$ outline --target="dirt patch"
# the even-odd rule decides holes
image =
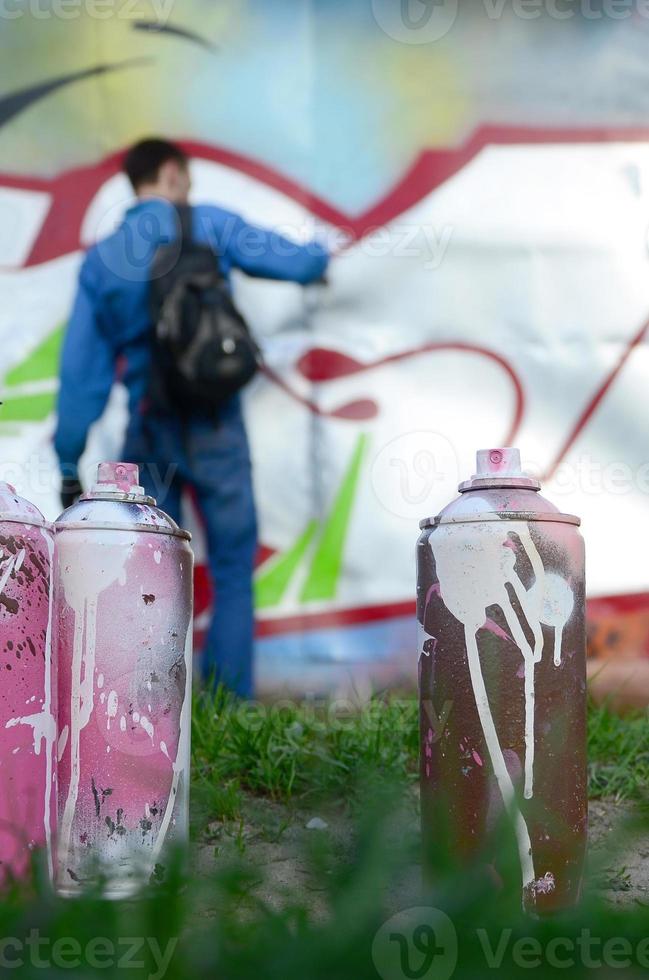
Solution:
[[[649,908],[649,836],[646,819],[644,829],[638,826],[637,813],[631,805],[612,801],[603,800],[590,802],[589,809],[590,862],[595,875],[599,893],[608,901],[619,906],[641,903]]]
[[[218,863],[240,862],[256,874],[257,882],[254,888],[254,897],[272,908],[279,909],[293,903],[296,899],[317,918],[326,914],[326,885],[314,875],[308,856],[319,834],[324,836],[342,861],[350,840],[351,828],[350,822],[335,814],[292,809],[264,799],[249,797],[245,801],[243,818],[239,821],[217,821],[208,825],[203,838],[196,846],[194,863],[197,874],[208,875]]]
[[[353,822],[335,811],[292,809],[260,798],[246,797],[243,818],[239,821],[216,822],[209,824],[194,850],[194,866],[198,875],[207,875],[219,864],[235,861],[244,863],[255,877],[251,894],[272,908],[279,909],[297,901],[317,918],[325,916],[327,911],[327,882],[315,874],[308,856],[319,836],[324,836],[337,864],[350,859],[354,843]],[[607,901],[622,906],[640,902],[649,906],[649,832],[634,828],[634,810],[630,805],[609,801],[598,801],[590,803],[590,863],[597,892]],[[405,867],[396,891],[391,894],[391,905],[404,908],[417,900],[420,886],[420,866],[414,863]],[[399,833],[418,834],[418,818],[414,807],[406,815]],[[200,910],[205,916],[219,911],[211,905]]]

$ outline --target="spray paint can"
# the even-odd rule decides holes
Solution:
[[[31,849],[45,846],[51,862],[51,841],[55,820],[55,778],[54,751],[56,732],[51,645],[50,588],[53,539],[52,530],[38,509],[17,495],[13,487],[0,482],[0,878],[24,875],[29,867]]]
[[[84,885],[102,878],[107,897],[126,897],[164,869],[166,848],[187,843],[191,694],[193,558],[189,534],[179,528],[138,485],[139,473],[136,465],[121,463],[100,464],[96,485],[56,521],[53,586],[54,614],[57,630],[59,733],[58,745],[59,775],[56,886],[60,894],[76,894]]]
[[[435,821],[443,811],[456,853],[469,858],[482,850],[503,813],[508,812],[516,837],[525,907],[542,912],[568,907],[578,901],[585,857],[587,825],[585,614],[584,549],[577,518],[562,514],[539,494],[540,483],[522,473],[518,449],[494,449],[478,452],[477,475],[460,486],[460,496],[435,518],[422,521],[418,549],[418,589],[422,825],[425,849],[436,833]],[[493,855],[493,867],[498,872],[497,855]]]

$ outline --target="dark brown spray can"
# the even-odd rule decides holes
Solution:
[[[420,632],[419,653],[422,828],[426,847],[433,842],[442,805],[456,853],[469,860],[487,849],[491,831],[507,812],[515,832],[520,864],[523,899],[526,908],[544,913],[573,905],[579,899],[586,848],[587,816],[585,611],[584,547],[577,517],[562,514],[539,494],[540,484],[522,472],[518,449],[493,449],[478,452],[477,475],[460,486],[460,496],[436,517],[422,521],[418,548],[417,612]]]

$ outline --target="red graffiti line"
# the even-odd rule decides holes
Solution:
[[[420,154],[403,176],[380,200],[359,215],[347,214],[314,193],[302,184],[282,174],[260,161],[239,153],[197,141],[180,141],[190,156],[224,165],[259,181],[291,198],[319,218],[344,230],[352,240],[357,241],[405,212],[456,174],[488,146],[532,145],[555,144],[561,145],[618,142],[649,142],[649,130],[634,128],[533,128],[484,125],[480,127],[461,146],[444,149],[427,149]],[[87,208],[100,187],[120,170],[123,149],[90,166],[76,168],[50,178],[0,173],[0,186],[45,192],[51,195],[52,203],[26,263],[29,267],[81,249],[81,227]]]
[[[613,369],[589,400],[544,476],[543,481],[551,479],[595,413],[630,358],[633,352],[644,340],[649,330],[649,319],[642,326],[635,336],[631,338]]]
[[[481,346],[462,342],[440,341],[425,344],[418,347],[397,352],[371,362],[362,363],[333,350],[322,348],[316,348],[306,353],[297,363],[298,370],[311,381],[319,383],[373,370],[389,364],[395,364],[413,357],[435,352],[452,351],[479,355],[496,363],[508,376],[512,384],[515,402],[512,423],[503,441],[509,445],[514,441],[522,423],[525,406],[525,398],[523,388],[518,376],[506,359],[496,352]],[[328,417],[356,419],[372,417],[371,413],[363,416],[351,414],[350,409],[354,407],[372,407],[375,403],[364,400],[330,410],[324,410],[315,401],[295,391],[285,379],[266,366],[264,370],[268,378],[278,385],[291,397],[317,415]]]

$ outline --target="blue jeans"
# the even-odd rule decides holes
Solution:
[[[217,422],[198,418],[182,421],[176,417],[142,416],[131,421],[124,451],[125,461],[138,463],[143,487],[177,523],[181,524],[181,494],[186,487],[193,490],[205,528],[209,569],[215,594],[215,604],[202,661],[202,674],[207,679],[212,677],[242,697],[251,697],[253,690],[253,643],[254,621],[252,579],[257,540],[257,529],[248,442],[238,396],[224,405]]]

